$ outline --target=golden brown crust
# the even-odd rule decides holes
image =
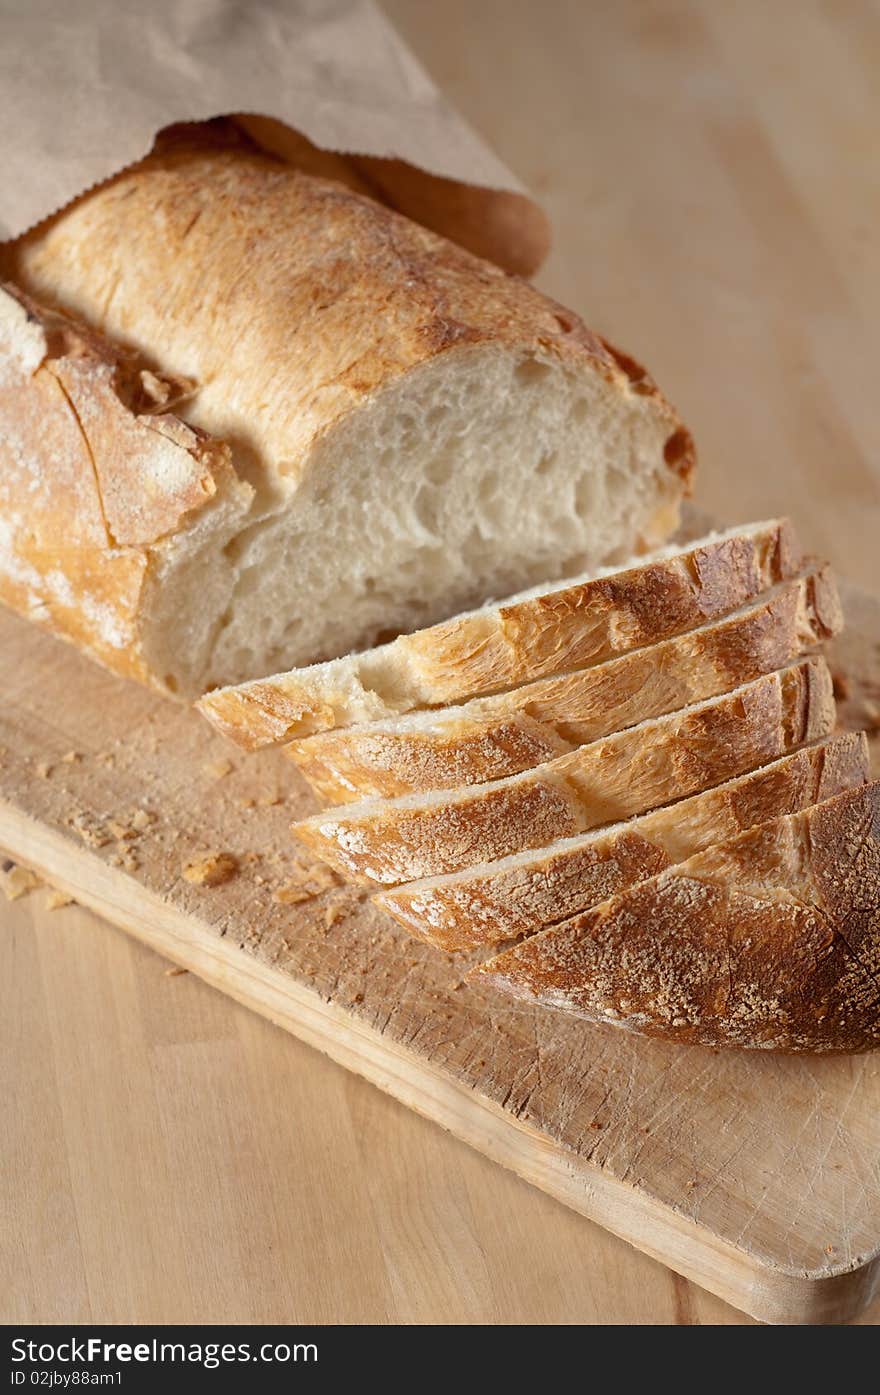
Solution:
[[[437,794],[343,806],[296,824],[293,831],[311,850],[351,878],[390,885],[458,870],[619,820],[703,790],[770,761],[796,747],[829,736],[834,724],[834,702],[827,664],[815,656],[779,673],[769,674],[722,697],[581,747],[551,762],[502,781]]]
[[[460,691],[463,655],[477,670],[469,686],[473,692],[488,692],[558,671],[561,665],[574,669],[595,664],[696,627],[713,616],[724,615],[792,573],[800,561],[791,525],[785,520],[752,534],[741,534],[683,552],[679,557],[600,578],[583,588],[557,590],[528,601],[498,608],[498,627],[481,644],[467,621],[452,621],[409,636],[407,645],[423,687],[430,688],[433,704],[454,700]]]
[[[846,733],[824,744],[800,750],[750,774],[644,816],[605,835],[600,832],[555,844],[518,859],[508,858],[447,876],[419,881],[377,894],[373,900],[416,936],[448,952],[472,950],[519,939],[574,916],[718,842],[724,842],[761,823],[800,811],[869,780],[869,751],[864,733]]]
[[[573,312],[565,312],[524,282],[348,187],[295,169],[256,151],[178,144],[153,154],[27,237],[13,249],[10,274],[39,294],[66,294],[115,335],[166,346],[167,361],[207,386],[219,377],[231,388],[229,344],[235,342],[233,417],[249,420],[250,441],[294,478],[301,470],[305,444],[391,379],[442,352],[471,343],[532,344],[582,367],[585,362],[629,393],[629,373]],[[677,442],[683,428],[653,383],[644,376],[638,393],[650,397]],[[689,478],[694,460],[689,442],[682,458],[668,467]]]
[[[143,360],[116,347],[68,317],[46,310],[11,286],[0,287],[0,495],[0,598],[31,618],[81,645],[112,668],[149,682],[152,678],[140,648],[140,623],[144,588],[150,571],[168,539],[192,526],[222,492],[241,490],[230,467],[229,449],[168,411],[187,390],[187,383],[152,370]]]
[[[186,409],[187,420],[236,445],[238,462],[267,494],[289,494],[306,476],[315,445],[328,430],[395,380],[441,355],[515,346],[607,384],[655,441],[657,508],[676,507],[694,468],[692,444],[673,410],[646,375],[633,384],[631,374],[580,321],[526,284],[348,187],[292,168],[269,155],[209,142],[200,132],[168,145],[82,198],[0,253],[2,272],[44,303],[72,310],[97,330],[161,362],[160,381],[181,374],[196,390]],[[161,499],[142,489],[140,450],[146,430],[113,412],[101,375],[72,369],[63,385],[107,466],[105,505],[109,531],[119,545],[149,546],[156,532],[179,527],[175,507],[196,508],[215,465]],[[144,677],[144,661],[132,629],[139,619],[137,576],[125,574],[117,635],[130,635],[124,644],[103,644],[76,608],[81,582],[71,573],[73,606],[53,604],[52,623],[123,671]],[[7,410],[37,415],[46,406],[39,386],[27,381]],[[64,527],[67,497],[60,482],[54,498],[48,485],[44,508]],[[11,583],[4,594],[21,609],[50,603]],[[118,559],[94,553],[88,561],[92,571],[120,570]],[[154,453],[166,428],[152,418]],[[142,507],[132,535],[128,526],[139,500]]]
[[[707,850],[581,915],[526,940],[473,971],[475,978],[532,1001],[677,1042],[801,1052],[861,1051],[880,1045],[880,784],[874,783],[751,831],[730,843]]]
[[[246,114],[234,117],[234,122],[262,149],[278,155],[299,170],[331,179],[372,197],[475,254],[517,275],[531,277],[547,257],[552,236],[547,215],[528,197],[510,190],[482,188],[437,175],[398,159],[342,154],[320,149],[300,133],[271,118]]]
[[[410,634],[368,654],[214,691],[200,700],[200,710],[214,725],[248,749],[345,726],[366,719],[461,701],[513,687],[549,675],[605,662],[624,652],[657,643],[737,609],[777,583],[795,577],[803,561],[790,521],[777,520],[695,545],[677,555],[581,583],[559,583],[537,597],[490,606]],[[372,687],[378,672],[395,694],[389,711],[375,711],[382,698]]]
[[[297,741],[284,748],[321,800],[328,804],[478,783],[505,778],[636,723],[725,692],[762,674],[783,667],[842,628],[842,614],[833,576],[827,567],[781,586],[768,600],[731,618],[577,672],[536,681],[493,697],[473,700],[466,706],[419,717],[333,730]]]

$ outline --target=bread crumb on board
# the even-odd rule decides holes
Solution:
[[[130,872],[138,871],[140,865],[139,859],[130,844],[120,841],[109,859],[111,865]]]
[[[191,856],[183,861],[182,869],[182,877],[192,884],[211,887],[222,885],[232,879],[237,873],[239,869],[238,859],[231,853],[222,851],[206,851]]]
[[[173,965],[163,971],[163,976],[167,978],[172,978],[188,974],[189,971],[185,968],[177,965]]]
[[[74,810],[67,814],[64,819],[65,824],[77,835],[86,846],[94,848],[100,848],[113,841],[113,836],[103,821],[87,810]]]
[[[326,929],[332,928],[354,913],[367,894],[362,888],[351,887],[342,890],[330,899],[324,911],[323,922]]]
[[[118,818],[110,818],[106,825],[113,838],[119,841],[124,841],[135,837],[135,830],[129,824]]]
[[[212,779],[219,779],[223,778],[232,772],[234,768],[232,761],[224,757],[205,763],[202,768],[203,774]]]
[[[41,879],[30,868],[11,862],[4,862],[0,868],[0,885],[7,900],[12,902],[27,894],[42,885]]]
[[[297,904],[313,899],[339,884],[339,879],[331,869],[323,864],[316,863],[310,867],[299,869],[297,879],[278,887],[273,894],[273,900],[281,905]]]
[[[155,819],[155,815],[143,808],[139,808],[122,815],[115,816],[107,820],[106,827],[116,841],[125,841],[134,839],[151,826]]]
[[[156,816],[153,812],[140,806],[123,813],[100,817],[90,810],[73,808],[64,816],[64,822],[81,840],[86,846],[96,849],[115,843],[116,847],[110,859],[112,865],[125,866],[127,870],[134,870],[138,865],[128,845],[155,823]]]

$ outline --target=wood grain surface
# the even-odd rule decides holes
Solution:
[[[776,1322],[839,1320],[858,1314],[880,1282],[880,1173],[877,1169],[880,1057],[817,1059],[677,1047],[537,1009],[463,982],[461,961],[420,944],[372,905],[366,891],[336,881],[297,848],[289,826],[314,804],[299,775],[276,749],[229,758],[227,743],[196,714],[113,676],[9,612],[0,612],[0,648],[6,660],[0,683],[0,845],[61,889],[243,1004],[263,1014],[557,1198],[755,1316]],[[60,975],[52,955],[40,963],[42,981],[79,1014],[77,1036],[89,1031],[87,1057],[102,1057],[127,1119],[144,1132],[121,1167],[113,1192],[158,1159],[145,1126],[149,1115],[148,1060],[124,1066],[104,1036],[106,983],[77,958]],[[856,720],[880,697],[880,604],[873,602],[850,632],[850,651],[831,655]],[[49,1026],[63,1128],[68,1133],[68,1077],[77,1115],[91,1107],[80,1095],[76,1056],[52,1011]],[[245,1135],[226,1139],[222,1149],[246,1196],[261,1167]],[[15,1034],[0,1053],[11,1080],[4,1099],[19,1089],[25,1042]],[[4,1032],[20,1020],[13,972],[0,1011]],[[171,1076],[161,1094],[162,1108],[179,1109],[185,1099]],[[326,1195],[327,1171],[312,1177],[315,1202]],[[27,1150],[22,1147],[16,1176],[33,1177]],[[163,1179],[172,1201],[177,1179],[172,1168]],[[15,1228],[30,1262],[29,1232]],[[327,1220],[347,1228],[334,1203]],[[99,1218],[109,1196],[92,1196]],[[68,1164],[81,1174],[67,1142]]]
[[[187,975],[168,977],[163,961],[78,908],[47,912],[45,891],[1,908],[2,1085],[12,1126],[4,1170],[0,1318],[14,1320],[740,1322],[741,1316]],[[696,429],[703,460],[701,503],[729,520],[790,510],[808,539],[857,580],[878,585],[880,415],[870,375],[876,355],[878,189],[872,152],[880,101],[873,75],[880,46],[879,12],[864,3],[616,3],[388,0],[385,9],[452,98],[542,199],[556,224],[557,246],[540,282],[647,361]],[[853,1119],[816,1108],[783,1163],[804,1180],[804,1145],[824,1129],[832,1152]],[[33,714],[34,734],[63,745],[69,716],[57,695],[52,713]],[[855,1100],[876,1063],[843,1062]],[[719,1124],[719,1147],[735,1149],[736,1115]],[[209,824],[214,788],[204,775],[198,793]],[[801,1086],[815,1091],[810,1068],[801,1066]]]

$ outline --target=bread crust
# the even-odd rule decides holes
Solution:
[[[557,583],[539,596],[484,607],[398,639],[367,654],[214,691],[203,697],[198,707],[214,725],[248,749],[412,710],[468,700],[561,672],[606,662],[620,654],[652,645],[734,611],[778,583],[796,576],[804,562],[791,522],[784,518],[689,547],[676,555],[576,584]]]
[[[679,1043],[798,1052],[848,1052],[869,1050],[880,1044],[880,783],[875,782],[793,815],[763,825],[726,844],[709,849],[573,919],[531,937],[472,971],[472,977],[529,1001]]]
[[[149,582],[178,537],[224,507],[246,512],[252,494],[231,468],[229,448],[169,411],[191,388],[186,381],[157,371],[136,354],[123,351],[77,321],[45,309],[9,284],[0,288],[0,600],[74,642],[114,669],[162,688],[162,675],[152,674],[142,648],[142,619]]]
[[[608,737],[509,779],[453,791],[341,806],[294,825],[294,833],[319,856],[355,880],[390,885],[454,871],[583,832],[693,794],[766,763],[796,747],[828,737],[834,725],[834,701],[827,663],[813,656],[781,672],[767,675],[726,695]]]
[[[694,454],[689,434],[647,374],[588,330],[579,318],[527,285],[351,188],[295,169],[253,149],[207,144],[204,133],[161,149],[88,194],[0,253],[1,273],[41,302],[70,311],[118,344],[135,347],[152,367],[160,355],[162,379],[187,378],[194,392],[185,407],[186,421],[235,446],[238,467],[257,483],[268,509],[289,500],[298,484],[325,490],[329,481],[307,479],[314,444],[334,426],[395,380],[442,355],[473,353],[482,346],[517,347],[602,380],[656,441],[657,523],[647,522],[646,548],[667,536],[693,472]],[[129,644],[99,644],[82,613],[89,599],[84,582],[71,576],[72,604],[54,607],[52,624],[120,671],[144,677],[144,653],[129,652]],[[78,381],[77,409],[97,430],[116,417],[94,372]],[[14,400],[0,405],[0,442],[20,412],[37,417],[47,406],[40,382],[25,378]],[[46,508],[63,531],[69,524],[64,483],[53,486],[55,458],[49,451],[40,462],[46,477]],[[117,431],[117,469],[137,481],[140,438]],[[118,578],[120,613],[138,623],[137,559],[129,559],[132,575]],[[26,589],[9,584],[3,598],[27,612],[34,607]],[[112,572],[107,543],[89,558],[90,571]],[[126,515],[136,506],[137,490],[126,489]],[[22,525],[13,512],[14,548]]]
[[[320,799],[329,804],[479,783],[513,775],[634,724],[728,691],[767,672],[782,668],[841,629],[843,618],[834,578],[826,566],[784,585],[759,605],[726,620],[574,673],[536,681],[493,697],[473,700],[465,706],[388,723],[372,723],[323,733],[291,743],[285,749]]]
[[[608,831],[559,842],[517,859],[507,858],[443,877],[422,880],[376,894],[373,901],[419,938],[448,952],[472,951],[524,938],[601,903],[713,844],[727,841],[760,823],[794,813],[868,781],[870,762],[865,733],[845,733],[821,745],[805,748],[735,780],[660,809]]]
[[[247,421],[250,442],[294,479],[304,465],[304,447],[376,390],[439,354],[480,343],[537,346],[578,366],[587,362],[606,380],[650,400],[669,431],[668,469],[684,482],[693,472],[693,448],[676,415],[642,367],[608,346],[574,314],[527,284],[350,187],[297,169],[255,149],[219,147],[199,136],[155,151],[18,241],[7,255],[8,275],[33,295],[67,304],[106,332],[144,348],[162,342],[169,366],[207,385],[220,374],[237,395],[229,414]],[[237,345],[230,365],[229,343]]]

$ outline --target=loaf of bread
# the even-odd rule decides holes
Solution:
[[[437,706],[507,689],[544,676],[600,663],[622,653],[653,644],[732,611],[800,569],[803,560],[789,521],[776,520],[711,535],[682,548],[667,548],[622,570],[599,571],[569,579],[564,586],[544,585],[418,631],[367,652],[210,693],[200,703],[201,710],[215,725],[249,748],[358,723],[392,718],[404,712]]]
[[[375,894],[373,900],[419,938],[449,952],[472,950],[520,939],[585,910],[716,843],[726,842],[755,825],[803,810],[869,779],[869,751],[865,733],[846,733],[818,745],[804,748],[736,779],[631,820],[443,876],[426,878]]]
[[[880,1046],[880,783],[873,783],[757,828],[728,843],[712,847],[580,915],[522,941],[471,972],[474,979],[535,1003],[679,1042],[803,1052],[860,1051]]]
[[[314,853],[353,879],[390,885],[459,870],[626,818],[703,790],[768,762],[801,745],[823,739],[832,732],[835,710],[830,673],[823,658],[813,657],[716,698],[630,728],[507,779],[461,788],[344,805],[296,823],[293,831]]]
[[[339,805],[295,826],[301,841],[348,876],[388,888],[375,899],[425,940],[451,951],[509,947],[477,970],[478,981],[542,1004],[687,1042],[827,1051],[877,1045],[880,1017],[880,789],[868,785],[865,738],[836,737],[830,671],[811,650],[840,627],[838,595],[827,569],[804,562],[788,522],[775,520],[668,547],[695,464],[690,436],[645,371],[535,289],[373,200],[358,177],[332,178],[338,163],[314,150],[307,170],[257,148],[232,123],[189,129],[0,252],[0,597],[120,673],[200,702],[204,715],[247,748],[282,742],[319,794]]]
[[[0,272],[12,286],[0,294],[0,598],[79,644],[111,667],[184,696],[334,656],[503,593],[654,548],[673,530],[694,463],[690,437],[644,371],[588,331],[579,319],[527,285],[348,187],[298,170],[252,148],[205,144],[158,150],[0,252]]]
[[[474,699],[462,706],[409,714],[398,719],[329,731],[294,742],[285,748],[321,800],[329,804],[476,783],[503,778],[552,759],[576,747],[686,705],[723,693],[766,672],[781,668],[841,629],[842,615],[835,582],[827,567],[775,588],[761,602],[724,620],[586,669],[530,683],[491,697]]]

